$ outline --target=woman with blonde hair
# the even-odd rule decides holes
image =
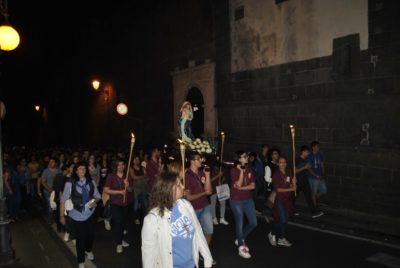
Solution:
[[[204,260],[204,267],[211,267],[213,260],[206,240],[201,227],[191,203],[182,198],[184,191],[181,178],[178,173],[169,171],[161,173],[153,189],[150,200],[150,213],[145,217],[142,230],[142,263],[144,268],[153,268],[158,267],[162,268],[183,267],[199,267],[199,254],[201,254]]]

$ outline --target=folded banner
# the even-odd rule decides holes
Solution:
[[[219,201],[223,201],[229,199],[230,197],[230,189],[228,185],[229,184],[221,184],[223,185],[216,186],[217,196]]]

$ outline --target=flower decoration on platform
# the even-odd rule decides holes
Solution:
[[[185,147],[189,150],[196,151],[201,154],[209,154],[213,153],[213,149],[209,143],[208,141],[202,141],[202,140],[198,138],[191,142],[185,142]]]

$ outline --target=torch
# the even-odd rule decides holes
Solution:
[[[133,149],[135,142],[135,137],[133,133],[131,133],[131,138],[130,149],[130,153],[128,163],[126,174],[126,176],[125,180],[128,181],[129,171],[132,157]],[[123,203],[125,203],[126,199],[126,194],[127,186],[125,186],[125,190],[123,198]]]
[[[220,159],[220,164],[221,162],[220,169],[220,174],[222,171],[223,155],[224,150],[225,134],[224,132],[219,133],[221,134],[221,144]],[[221,176],[219,179],[219,185],[221,185]]]
[[[182,140],[178,139],[178,141],[180,145],[180,149],[182,165],[182,177],[184,189],[185,187],[185,146]]]
[[[289,125],[290,131],[291,131],[292,143],[293,160],[293,176],[295,176],[296,172],[295,155],[295,129],[294,125]],[[296,197],[296,190],[294,193]]]

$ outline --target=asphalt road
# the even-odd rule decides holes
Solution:
[[[319,230],[312,230],[297,226],[289,225],[287,232],[287,239],[294,245],[290,248],[271,246],[268,241],[267,234],[272,227],[272,223],[266,223],[262,217],[257,220],[259,224],[255,231],[250,235],[247,241],[252,257],[251,259],[244,259],[238,256],[236,247],[234,243],[234,223],[230,211],[227,210],[227,219],[231,224],[227,226],[219,225],[215,227],[215,232],[211,246],[211,251],[217,262],[216,267],[266,267],[271,268],[288,267],[321,268],[338,267],[365,268],[400,267],[400,247],[391,247],[366,241],[360,241],[349,236],[345,237]],[[61,234],[57,235],[54,227],[48,225],[36,215],[24,219],[22,223],[15,223],[11,225],[13,240],[13,246],[16,250],[19,262],[27,267],[54,267],[58,268],[77,267],[72,242],[63,243]],[[106,231],[103,222],[99,222],[96,226],[95,241],[93,250],[95,257],[94,263],[87,263],[87,267],[116,268],[141,267],[140,233],[142,225],[135,225],[132,219],[129,220],[125,240],[131,244],[130,248],[125,248],[123,254],[117,254],[111,231]]]

